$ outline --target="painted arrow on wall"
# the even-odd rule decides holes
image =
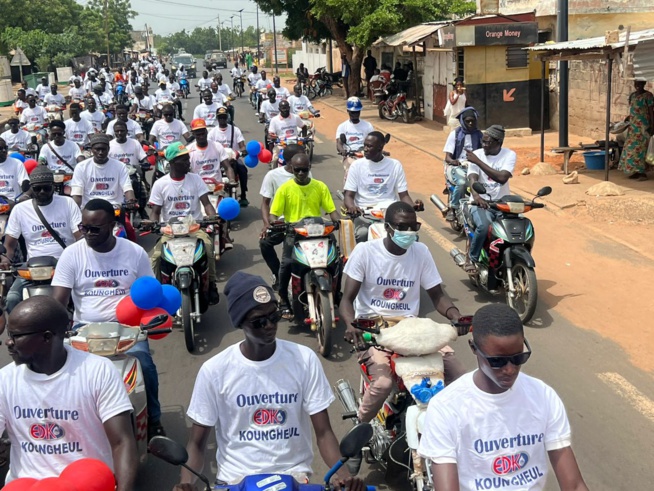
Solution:
[[[509,90],[504,89],[503,92],[503,101],[506,102],[510,102],[515,100],[514,96],[513,95],[516,89],[514,88],[513,88]]]

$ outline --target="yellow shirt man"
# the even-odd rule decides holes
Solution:
[[[283,215],[286,223],[293,223],[298,221],[305,217],[318,217],[322,215],[322,209],[325,213],[330,214],[336,210],[335,206],[329,190],[326,184],[321,181],[312,178],[309,183],[305,185],[300,185],[293,178],[278,188],[271,205],[270,213],[278,217]]]

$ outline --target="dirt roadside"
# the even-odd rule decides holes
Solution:
[[[654,270],[654,263],[649,256],[638,253],[638,248],[603,234],[602,227],[588,226],[585,217],[554,206],[550,213],[540,210],[530,215],[538,238],[534,249],[539,281],[539,300],[565,317],[579,327],[593,331],[621,346],[635,366],[650,373],[654,372],[654,359],[649,352],[654,340],[654,324],[649,317],[654,311],[649,298]],[[429,153],[397,139],[410,140],[415,126],[396,123],[393,127],[394,137],[386,148],[403,163],[411,193],[425,196],[442,191],[444,183],[441,161]],[[321,101],[315,101],[315,107],[321,110],[322,118],[315,123],[321,139],[334,142],[337,126],[347,118],[346,111],[337,109]],[[637,224],[618,224],[617,229],[623,237],[638,237],[646,253],[649,249],[648,244],[654,244],[654,232],[652,228]],[[439,156],[446,136],[435,134],[422,145],[431,149]],[[520,187],[520,176],[515,176],[511,183],[514,188]],[[344,106],[344,100],[334,98],[332,103]],[[446,243],[454,239],[454,235],[444,235]],[[376,126],[380,120],[370,117],[369,122]],[[531,181],[529,188],[535,187],[535,182]]]

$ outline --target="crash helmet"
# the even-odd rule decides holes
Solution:
[[[357,97],[351,97],[347,99],[346,108],[347,106],[347,111],[352,111],[356,112],[358,111],[362,111],[363,107],[361,100]]]

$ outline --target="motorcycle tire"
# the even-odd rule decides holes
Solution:
[[[517,312],[522,322],[525,323],[531,319],[535,312],[537,304],[538,294],[538,288],[536,275],[534,269],[528,266],[521,260],[516,260],[511,268],[514,287],[516,290],[516,297],[512,298],[507,290],[507,303],[511,308]]]
[[[333,312],[331,308],[331,292],[317,291],[314,301],[316,310],[317,335],[320,354],[325,358],[330,357],[332,346],[332,334]]]
[[[462,224],[457,221],[459,220],[453,220],[455,221],[448,222],[453,231],[457,232],[458,234],[462,235],[463,228],[464,228]]]
[[[188,352],[192,353],[195,349],[194,330],[194,321],[192,316],[193,306],[193,301],[190,289],[186,289],[181,292],[182,298],[181,313],[182,311],[182,325],[184,332],[185,344]]]
[[[405,103],[401,103],[399,110],[401,114],[402,120],[405,124],[409,124],[412,123],[411,113],[410,112],[408,107]]]
[[[314,144],[313,142],[309,142],[307,145],[308,148],[307,148],[310,161],[311,163],[313,160],[314,148]]]

